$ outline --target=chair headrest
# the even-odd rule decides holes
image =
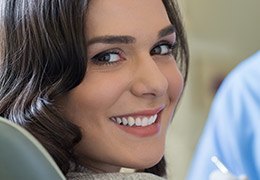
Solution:
[[[0,179],[13,180],[21,179],[32,180],[66,180],[60,169],[46,150],[40,143],[40,142],[33,137],[29,132],[20,126],[5,119],[0,117]]]

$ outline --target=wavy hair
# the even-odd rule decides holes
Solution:
[[[84,32],[85,20],[85,16],[88,5],[88,0],[37,0],[33,1],[29,0],[1,0],[0,5],[0,115],[24,127],[36,137],[52,156],[65,175],[69,171],[70,161],[76,161],[73,150],[75,145],[81,140],[81,136],[80,128],[73,124],[60,113],[61,105],[58,105],[57,100],[75,87],[80,84],[85,74],[87,66],[85,47],[85,36]],[[174,24],[176,28],[178,47],[177,58],[186,83],[189,56],[188,55],[188,48],[182,23],[177,5],[175,1],[163,0],[166,9],[170,20]],[[144,171],[162,176],[166,175],[166,166],[164,157],[158,164]]]

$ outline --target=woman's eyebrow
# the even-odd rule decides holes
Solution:
[[[108,35],[104,35],[106,36],[101,36],[95,37],[89,40],[88,39],[87,46],[89,46],[96,43],[113,44],[126,44],[135,43],[136,41],[136,39],[134,37],[126,35]],[[161,38],[165,36],[169,35],[175,32],[175,27],[172,25],[170,25],[162,29],[158,32],[158,37]]]
[[[158,36],[159,39],[163,37],[171,34],[175,32],[176,32],[175,26],[174,25],[170,25],[166,27],[159,31]]]
[[[112,44],[126,44],[135,43],[136,39],[135,38],[131,36],[127,36],[123,35],[124,36],[110,35],[104,35],[106,36],[101,36],[95,37],[89,40],[87,43],[88,46],[95,43],[99,43]]]

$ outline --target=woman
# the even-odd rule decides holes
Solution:
[[[188,50],[178,9],[176,2],[168,0],[161,1],[155,0],[91,0],[59,0],[52,1],[40,0],[36,1],[22,0],[3,0],[1,7],[1,36],[0,115],[24,127],[34,135],[46,148],[64,173],[72,179],[82,172],[92,177],[96,177],[114,175],[120,177],[125,175],[117,173],[122,166],[166,177],[165,162],[163,155],[166,132],[181,96],[187,75],[188,61]]]

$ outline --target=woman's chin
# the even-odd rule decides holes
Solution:
[[[163,155],[164,154],[159,154],[161,155],[154,156],[150,156],[146,158],[144,157],[139,159],[135,159],[135,162],[132,162],[126,166],[125,166],[126,168],[137,169],[146,169],[152,167],[158,163],[162,159]]]

